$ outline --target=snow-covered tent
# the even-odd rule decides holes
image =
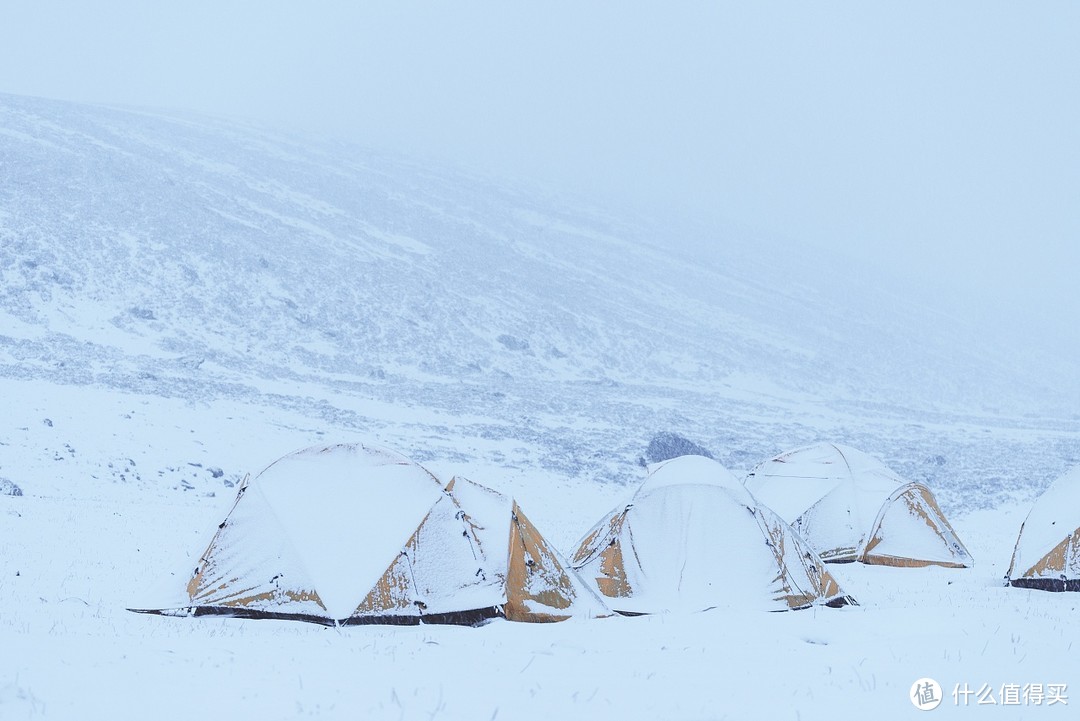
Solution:
[[[1021,527],[1006,578],[1007,583],[1013,586],[1053,591],[1080,591],[1080,467],[1076,467],[1057,479],[1035,503]]]
[[[972,558],[941,511],[932,493],[925,485],[905,481],[877,459],[853,448],[827,443],[820,443],[784,453],[760,464],[748,476],[744,484],[756,498],[788,521],[827,562],[860,562],[871,564],[911,567],[934,565],[959,568],[973,566]]]
[[[852,603],[814,552],[775,514],[756,503],[737,478],[716,461],[700,456],[681,456],[650,467],[650,473],[628,504],[619,506],[599,521],[580,543],[571,563],[586,581],[591,581],[613,609],[627,615],[673,611],[694,611],[717,607],[763,608],[769,610],[799,609],[819,604],[837,606]]]
[[[545,540],[512,499],[460,477],[443,486],[429,471],[396,453],[364,444],[307,448],[284,457],[241,485],[233,508],[217,530],[188,583],[185,597],[174,604],[143,611],[168,615],[214,615],[302,620],[328,625],[445,623],[471,625],[496,617],[529,622],[559,621],[573,616],[610,615],[602,600],[571,571],[568,564]]]

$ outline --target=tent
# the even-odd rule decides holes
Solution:
[[[1008,585],[1051,591],[1080,591],[1080,467],[1076,467],[1056,480],[1035,503],[1021,527],[1006,578]]]
[[[874,457],[849,447],[827,443],[821,443],[783,453],[757,466],[746,479],[745,485],[758,500],[771,508],[792,525],[827,562],[862,562],[868,564],[910,567],[934,565],[957,568],[974,566],[972,558],[941,511],[932,493],[925,485],[905,481]]]
[[[626,615],[672,611],[694,611],[717,607],[761,608],[768,610],[798,609],[820,604],[836,606],[852,603],[813,551],[776,514],[759,506],[734,475],[713,459],[691,455],[668,460],[650,467],[649,475],[628,503],[617,507],[597,523],[582,540],[572,560],[574,568],[605,597],[610,607]]]
[[[309,448],[287,455],[241,485],[231,511],[219,527],[187,584],[185,596],[176,603],[140,611],[168,615],[207,615],[303,620],[327,625],[444,623],[474,625],[495,617],[531,622],[559,621],[574,616],[609,615],[605,605],[569,568],[569,564],[550,546],[512,499],[458,476],[444,487],[433,474],[394,451],[356,444]]]

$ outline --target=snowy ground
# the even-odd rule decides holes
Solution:
[[[949,316],[921,284],[892,279],[881,269],[750,235],[632,220],[626,213],[572,210],[562,198],[506,187],[482,178],[223,123],[0,96],[0,150],[11,176],[0,190],[0,495],[17,483],[24,496],[0,496],[0,719],[362,719],[824,719],[917,717],[909,690],[923,676],[940,681],[946,700],[933,714],[977,718],[1069,718],[1071,704],[1001,705],[1003,688],[1073,683],[1071,620],[1080,596],[1005,589],[1000,585],[1021,520],[1039,491],[1080,459],[1075,360]],[[929,484],[978,564],[964,571],[837,567],[835,574],[860,607],[773,614],[736,610],[544,625],[329,629],[296,623],[150,617],[125,611],[181,589],[243,478],[289,452],[318,443],[370,441],[401,451],[446,478],[458,473],[516,497],[532,521],[563,551],[632,490],[647,443],[667,431],[698,441],[739,476],[774,453],[818,441],[842,442],[879,456],[904,477]],[[953,702],[957,686],[994,691],[995,709]]]
[[[228,403],[203,406],[107,391],[4,381],[3,390],[24,412],[0,426],[0,474],[25,486],[22,497],[0,496],[0,719],[256,718],[497,719],[606,718],[637,719],[755,719],[916,718],[921,714],[907,698],[916,679],[930,676],[942,685],[945,700],[933,714],[950,718],[1071,719],[1073,703],[1001,705],[1003,685],[1075,684],[1073,617],[1080,597],[1003,588],[1000,583],[1031,493],[993,508],[954,513],[952,522],[978,563],[969,571],[832,566],[845,589],[859,599],[860,607],[771,614],[737,610],[532,625],[495,622],[483,627],[356,627],[337,630],[290,622],[166,618],[131,614],[124,609],[183,582],[233,498],[231,484],[287,452],[317,442],[358,439],[286,413]],[[436,473],[460,472],[515,495],[537,526],[566,552],[599,516],[630,493],[626,487],[491,466],[431,464]],[[992,709],[951,695],[958,684],[977,692],[986,683],[998,704]]]

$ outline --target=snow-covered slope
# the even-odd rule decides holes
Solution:
[[[0,104],[0,377],[99,387],[197,402],[226,399],[293,410],[329,427],[362,432],[421,458],[473,458],[484,440],[515,440],[518,456],[486,458],[522,467],[539,466],[570,476],[628,479],[644,444],[657,431],[675,430],[702,442],[730,467],[743,468],[786,447],[827,436],[880,454],[902,469],[923,477],[939,469],[939,433],[926,424],[970,427],[982,457],[996,444],[981,429],[1032,427],[1041,453],[1077,420],[1056,421],[1080,399],[1077,365],[1047,360],[1033,373],[1029,354],[982,340],[975,330],[936,311],[885,270],[758,238],[682,227],[591,209],[554,194],[320,140],[301,139],[221,121],[2,95]],[[1040,482],[1058,475],[1064,464],[1049,461],[1034,472]],[[971,481],[986,465],[967,458],[958,480]]]

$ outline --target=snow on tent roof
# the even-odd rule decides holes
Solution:
[[[306,449],[291,454],[270,465],[253,480],[247,493],[261,494],[292,545],[293,549],[332,618],[346,618],[391,564],[418,523],[442,495],[443,487],[431,473],[397,453],[360,444]]]
[[[241,485],[233,509],[218,528],[187,587],[187,599],[173,607],[146,610],[169,615],[217,615],[304,620],[327,624],[443,622],[473,624],[498,616],[525,621],[556,621],[575,615],[606,615],[606,607],[556,556],[511,498],[459,477],[445,487],[428,471],[397,453],[372,446],[353,444],[310,448],[287,455]]]
[[[850,447],[829,443],[819,443],[783,453],[757,466],[749,475],[745,484],[755,498],[769,507],[790,523],[806,510],[833,491],[848,494],[848,502],[861,525],[867,526],[874,520],[883,499],[905,482],[900,477],[876,458]]]
[[[1080,591],[1080,467],[1076,467],[1057,478],[1034,503],[1020,530],[1006,578],[1010,585],[1060,591]]]
[[[455,476],[447,486],[448,489],[460,507],[467,510],[468,514],[474,521],[471,531],[476,534],[482,544],[489,549],[488,558],[494,564],[505,565],[509,549],[503,547],[510,535],[514,501],[505,495],[460,476]]]
[[[748,476],[744,483],[757,500],[775,511],[795,528],[826,561],[855,561],[905,566],[934,565],[964,567],[972,565],[970,556],[941,512],[930,490],[921,484],[906,482],[879,460],[858,450],[837,444],[820,443],[784,453],[760,464]]]
[[[735,497],[751,505],[753,500],[737,477],[720,463],[708,457],[697,455],[686,455],[649,465],[647,469],[648,476],[635,493],[635,498],[644,496],[662,487],[673,485],[698,485],[711,486],[725,489]]]
[[[770,610],[784,610],[818,604],[840,604],[850,602],[813,552],[773,512],[759,508],[748,492],[716,461],[698,456],[684,456],[656,465],[628,505],[614,509],[583,538],[572,563],[607,598],[610,607],[627,614],[702,610],[713,607],[755,607]]]
[[[504,608],[505,615],[512,620],[560,620],[570,615],[582,615],[590,617],[610,616],[611,612],[601,598],[576,573],[569,562],[544,539],[516,502],[492,490],[461,477],[455,477],[447,487],[450,492],[468,512],[470,531],[489,549],[492,557],[502,561],[494,566],[506,579],[507,597]]]

